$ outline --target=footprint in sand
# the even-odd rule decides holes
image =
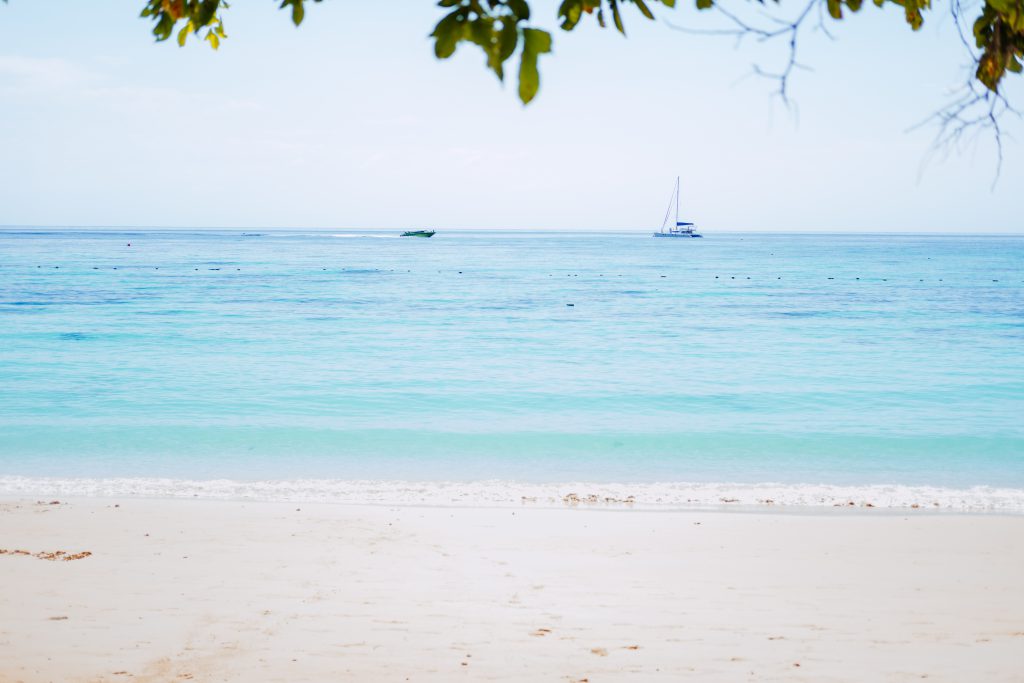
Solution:
[[[599,647],[591,648],[590,652],[598,656],[605,657],[609,655],[607,649]]]
[[[529,635],[536,637],[541,637],[545,636],[551,632],[551,630],[546,628],[538,628],[533,632]]]

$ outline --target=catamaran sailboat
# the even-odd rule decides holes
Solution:
[[[695,238],[700,238],[703,236],[696,232],[696,227],[694,223],[679,220],[679,208],[680,180],[678,176],[676,182],[660,231],[652,233],[654,237]],[[673,201],[675,205],[675,220],[674,225],[669,225],[669,220],[671,213]]]

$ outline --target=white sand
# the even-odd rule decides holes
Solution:
[[[14,501],[0,504],[0,547],[6,550],[92,552],[87,558],[64,562],[22,555],[0,554],[0,681],[396,681],[503,680],[530,681],[760,680],[847,681],[1023,681],[1024,673],[1024,516],[974,516],[839,510],[825,514],[384,507],[195,501],[78,499],[57,506]]]

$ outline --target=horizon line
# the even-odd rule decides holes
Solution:
[[[315,227],[291,226],[220,226],[142,225],[121,225],[1,224],[0,231],[37,230],[43,229],[77,231],[97,230],[120,231],[130,230],[143,231],[219,232],[259,230],[263,231],[364,232],[398,232],[409,228],[353,227],[319,226]],[[705,234],[820,234],[927,235],[973,235],[977,236],[994,235],[1013,235],[1024,236],[1024,230],[1000,230],[979,232],[948,229],[877,229],[873,230],[836,228],[823,230],[775,229],[748,229],[714,230]],[[535,232],[558,233],[637,233],[656,232],[657,228],[643,227],[587,228],[529,227],[479,227],[475,228],[459,227],[444,228],[432,227],[437,232]]]

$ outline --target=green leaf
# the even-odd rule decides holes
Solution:
[[[208,25],[213,19],[220,5],[220,0],[203,0],[199,6],[198,11],[192,18],[192,22],[197,29]]]
[[[1005,67],[993,52],[988,52],[983,55],[979,61],[976,76],[990,91],[997,92],[998,88],[998,84],[1002,77],[1005,70]]]
[[[160,18],[155,26],[154,25],[153,33],[158,41],[166,40],[170,35],[173,29],[174,21],[168,13],[161,13]]]
[[[178,32],[177,39],[178,45],[183,48],[186,43],[187,38],[190,26],[187,22],[186,25]]]
[[[583,8],[581,0],[564,0],[561,4],[558,11],[558,16],[564,18],[561,27],[563,30],[570,31],[576,26],[582,16]]]
[[[549,33],[543,30],[527,28],[523,30],[523,45],[519,75],[519,96],[523,104],[528,104],[535,96],[539,89],[539,73],[537,67],[538,55],[551,52],[551,37]]]
[[[303,0],[293,0],[292,5],[292,21],[295,26],[299,26],[302,22],[304,18],[304,7]]]
[[[499,55],[502,62],[511,57],[517,47],[519,35],[517,24],[507,17],[502,22],[499,39]]]
[[[609,5],[612,12],[614,22],[617,29],[624,36],[625,32],[618,5],[618,0],[609,0]]]
[[[457,44],[465,37],[466,27],[465,17],[467,13],[467,8],[460,8],[447,15],[439,21],[431,35],[435,38],[435,54],[440,60],[450,57],[455,51]]]
[[[650,20],[654,20],[654,15],[644,2],[643,0],[633,0],[636,5],[643,15]]]
[[[529,6],[525,0],[506,0],[506,4],[518,20],[528,20],[530,16],[530,11]]]
[[[702,10],[709,9],[713,7],[713,0],[696,0],[696,5],[698,10]]]

